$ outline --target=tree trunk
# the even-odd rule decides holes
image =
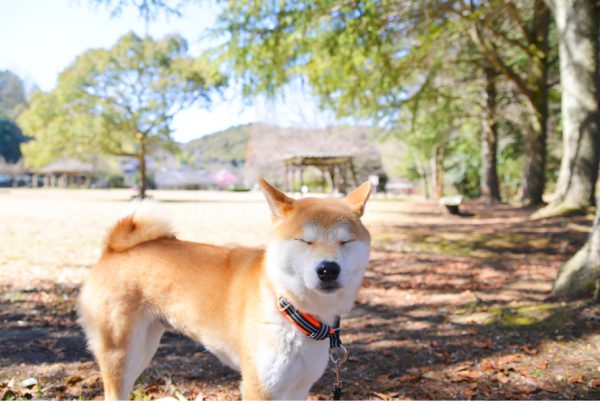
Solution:
[[[140,141],[140,153],[138,157],[139,158],[140,174],[140,183],[139,198],[143,200],[146,196],[146,163],[145,159],[146,153],[146,148],[144,139],[142,138]]]
[[[484,67],[485,83],[485,90],[484,95],[486,103],[482,118],[481,159],[482,157],[481,170],[481,188],[482,198],[491,203],[500,201],[500,194],[497,170],[497,143],[498,137],[496,115],[496,84],[497,72],[490,66]]]
[[[547,79],[548,61],[548,37],[550,22],[550,11],[543,0],[536,0],[534,4],[534,12],[531,30],[530,29],[531,45],[536,50],[532,53],[530,71],[527,78],[528,87],[531,92],[531,98],[528,104],[531,114],[530,128],[526,134],[525,143],[525,154],[524,169],[521,182],[520,202],[524,205],[538,205],[544,202],[542,198],[545,186],[546,151],[547,133],[548,101]]]
[[[430,199],[431,195],[430,194],[430,189],[428,179],[428,174],[426,170],[420,162],[416,162],[415,165],[417,171],[419,175],[422,186],[423,192],[423,194],[426,199]]]
[[[560,268],[553,286],[552,292],[552,296],[559,298],[573,298],[590,297],[600,285],[600,203],[596,210],[596,216],[591,234],[586,244]]]
[[[444,145],[438,145],[434,147],[430,161],[431,173],[432,178],[431,181],[432,189],[431,193],[433,194],[435,198],[439,198],[443,196],[444,190],[443,173]]]
[[[599,107],[600,101],[600,90],[598,50],[599,42],[599,7],[591,0],[556,0],[555,5],[555,17],[560,37],[560,70],[562,93],[563,153],[555,197],[547,210],[548,215],[557,214],[585,209],[594,202],[596,180],[598,176],[600,115]]]

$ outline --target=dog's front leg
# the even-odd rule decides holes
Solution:
[[[259,379],[255,366],[249,363],[242,366],[242,378],[241,389],[242,399],[247,400],[269,400],[273,398],[264,388]]]

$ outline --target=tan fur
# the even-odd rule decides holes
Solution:
[[[110,230],[105,241],[106,248],[111,251],[123,251],[131,248],[141,243],[165,237],[175,237],[169,222],[159,217],[139,212],[138,212],[120,219]]]
[[[262,294],[272,295],[274,304],[275,292],[265,273],[265,250],[241,247],[228,248],[177,240],[167,222],[158,218],[135,213],[120,220],[109,232],[104,253],[91,271],[81,291],[79,303],[80,322],[85,330],[90,348],[97,359],[103,379],[106,399],[126,399],[133,383],[154,353],[166,322],[219,355],[224,361],[241,370],[243,395],[247,399],[267,399],[271,397],[261,383],[256,368],[253,339],[261,332],[268,334],[270,322],[264,322]],[[276,225],[273,236],[282,239],[293,238],[308,215],[327,224],[334,224],[337,219],[346,218],[356,226],[351,229],[359,238],[368,239],[369,234],[358,221],[355,213],[364,206],[368,192],[360,205],[356,201],[307,199],[297,201],[281,196],[270,202],[272,208],[283,202],[282,214],[289,214],[285,225]],[[138,356],[131,356],[131,350],[136,347],[148,354],[135,370],[127,369]],[[126,371],[132,379],[125,383]],[[140,330],[140,323],[147,325]],[[134,337],[139,344],[133,345]]]

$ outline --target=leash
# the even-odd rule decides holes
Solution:
[[[333,328],[330,326],[316,319],[309,314],[305,313],[291,305],[283,296],[278,299],[278,308],[286,318],[308,337],[315,340],[322,340],[330,338],[329,358],[335,366],[335,380],[333,384],[333,400],[340,400],[342,391],[341,370],[342,365],[347,361],[348,352],[342,344],[340,336],[340,327],[341,321],[340,317],[336,317]]]

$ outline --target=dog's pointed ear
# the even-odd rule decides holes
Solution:
[[[370,181],[366,181],[357,188],[351,192],[344,198],[346,201],[357,214],[360,218],[364,212],[365,205],[371,193],[372,185]]]
[[[294,200],[286,195],[282,192],[274,187],[261,177],[258,182],[263,192],[271,210],[274,216],[278,218],[284,218],[285,216],[293,207]]]

